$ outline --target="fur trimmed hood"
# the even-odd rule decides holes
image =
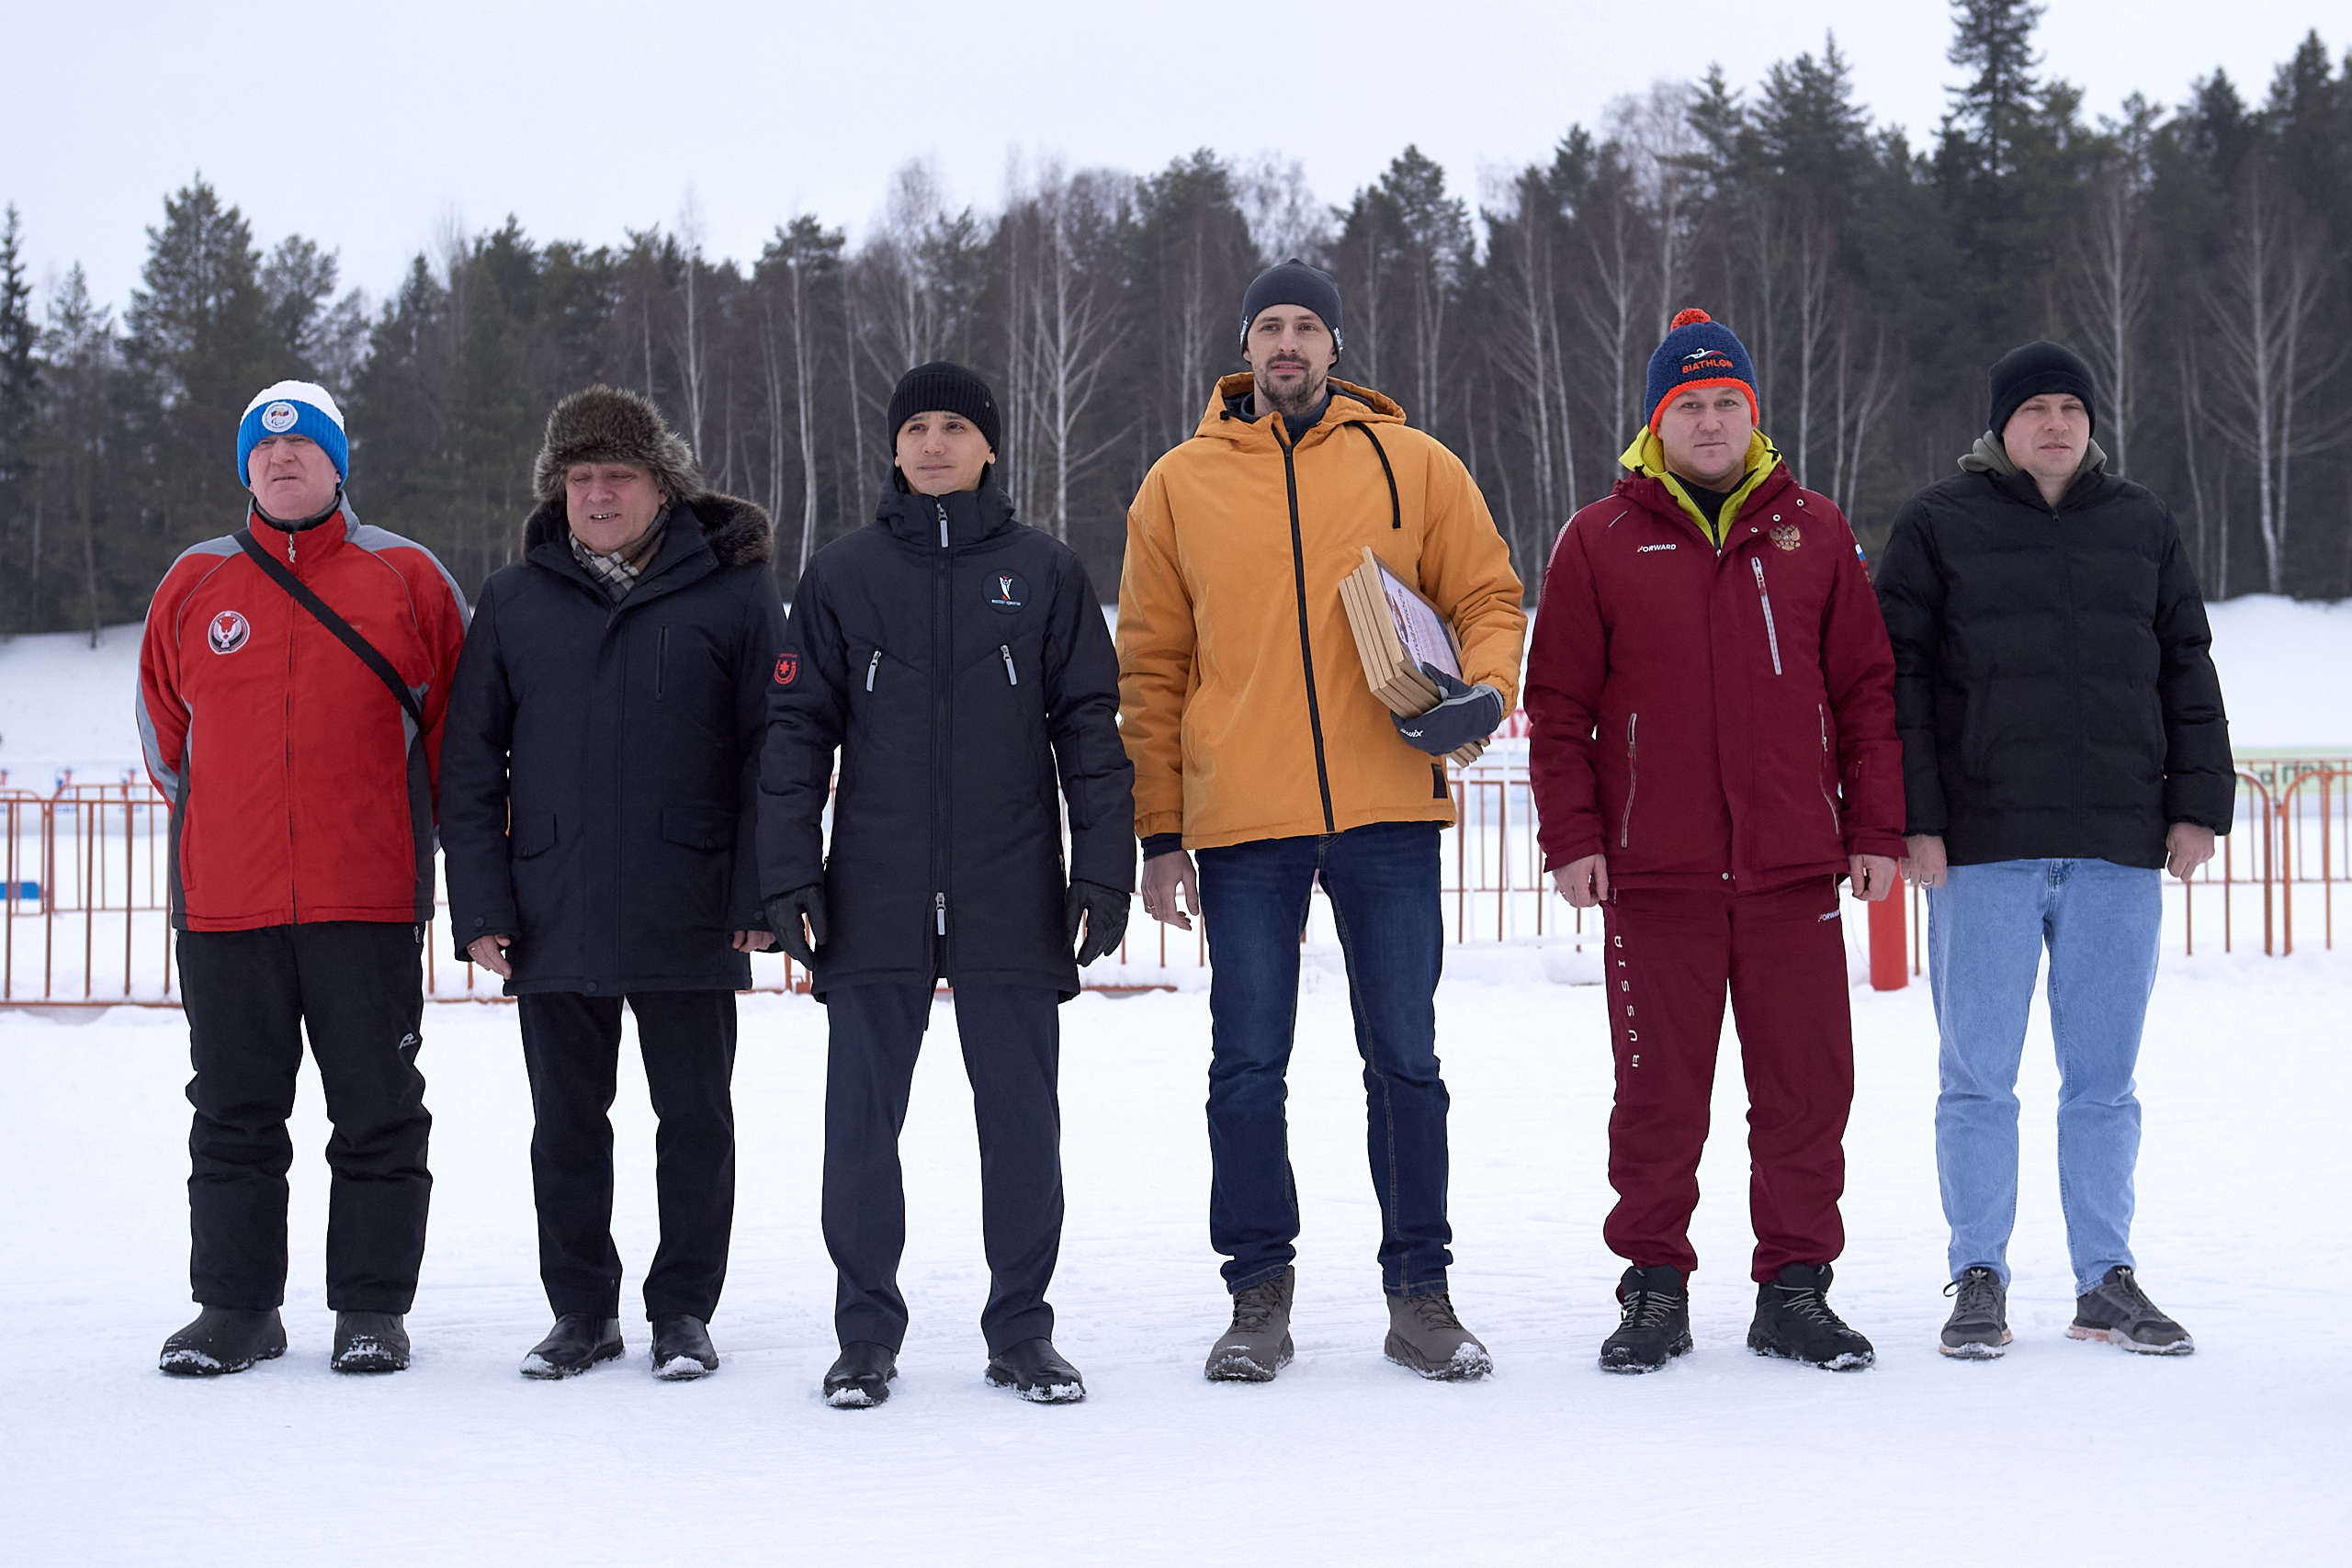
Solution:
[[[625,463],[646,468],[673,500],[694,500],[707,492],[704,479],[689,446],[667,423],[652,402],[639,393],[599,384],[562,399],[550,413],[533,471],[534,497],[543,502],[561,498],[567,469],[581,462]]]
[[[710,547],[722,569],[770,563],[775,558],[775,528],[763,508],[746,500],[707,491],[687,502],[672,503],[672,520],[674,525],[681,508],[690,513],[701,525],[704,542]],[[561,495],[537,504],[526,522],[521,552],[526,558],[541,544],[566,541],[570,529]]]

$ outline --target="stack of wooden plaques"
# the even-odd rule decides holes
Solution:
[[[1412,718],[1429,711],[1444,699],[1442,690],[1420,668],[1425,661],[1462,680],[1460,647],[1453,627],[1415,589],[1385,566],[1371,547],[1365,547],[1363,564],[1340,582],[1340,592],[1372,693],[1396,716]],[[1450,754],[1454,763],[1466,766],[1483,754],[1487,742],[1471,741]]]

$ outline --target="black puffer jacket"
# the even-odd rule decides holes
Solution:
[[[1905,751],[1908,834],[1940,834],[1953,865],[2035,858],[2099,858],[2128,866],[2161,867],[2168,824],[2182,820],[2228,831],[2235,790],[2224,710],[2200,592],[2167,508],[2148,490],[2094,467],[2075,479],[2053,512],[2026,474],[1968,471],[1922,491],[1898,514],[1875,583],[1895,657],[1897,723]]]
[[[772,682],[760,825],[762,883],[770,897],[823,881],[829,926],[816,976],[819,992],[861,984],[957,981],[1046,986],[1073,996],[1079,982],[1064,921],[1066,876],[1126,891],[1134,886],[1133,771],[1117,734],[1117,660],[1100,606],[1077,555],[1057,540],[1014,522],[1009,499],[991,484],[940,498],[886,491],[874,524],[817,553],[794,593],[788,649]],[[829,854],[820,834],[837,747],[842,766]],[[1067,809],[1072,857],[1064,869],[1057,787]]]
[[[673,509],[664,538],[634,590],[616,607],[571,556],[561,501],[543,504],[526,524],[523,559],[489,578],[456,673],[442,757],[440,824],[457,952],[484,934],[514,934],[507,994],[748,987],[749,959],[729,946],[733,931],[766,929],[757,882],[753,822],[767,697],[786,627],[772,574],[774,531],[761,508],[729,497],[707,496]]]

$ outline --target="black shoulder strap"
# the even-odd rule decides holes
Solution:
[[[257,566],[358,658],[384,682],[421,733],[424,727],[421,705],[399,676],[390,660],[292,572],[262,547],[247,528],[236,536],[240,547]]]

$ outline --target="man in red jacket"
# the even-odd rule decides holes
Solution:
[[[339,409],[321,387],[285,380],[253,400],[237,432],[238,477],[253,492],[244,529],[190,547],[172,566],[148,609],[137,716],[151,776],[171,803],[170,899],[192,1055],[191,1285],[201,1314],[164,1343],[161,1370],[184,1376],[231,1373],[282,1353],[290,1115],[306,1027],[331,1117],[327,1303],[338,1315],[332,1365],[339,1371],[394,1371],[409,1364],[403,1317],[413,1300],[426,1228],[428,1127],[419,1071],[422,932],[433,911],[434,790],[448,684],[462,644],[468,612],[457,584],[422,546],[358,522],[342,495],[349,455]]]
[[[1607,1371],[1648,1372],[1691,1348],[1686,1282],[1697,1261],[1689,1238],[1726,990],[1733,1005],[1750,1097],[1751,1201],[1758,1302],[1750,1348],[1839,1371],[1869,1366],[1873,1350],[1826,1305],[1832,1261],[1841,1251],[1842,1136],[1854,1085],[1838,879],[1849,875],[1862,899],[1884,897],[1901,856],[1904,800],[1888,639],[1853,534],[1829,499],[1801,488],[1757,424],[1754,377],[1740,340],[1695,309],[1680,313],[1648,367],[1648,423],[1623,457],[1625,471],[1610,496],[1578,512],[1559,537],[1544,586],[1526,683],[1532,774],[1547,868],[1571,904],[1603,907],[1607,995],[1617,1068],[1609,1174],[1620,1199],[1604,1226],[1609,1247],[1630,1262],[1618,1289],[1623,1321],[1600,1352]]]

